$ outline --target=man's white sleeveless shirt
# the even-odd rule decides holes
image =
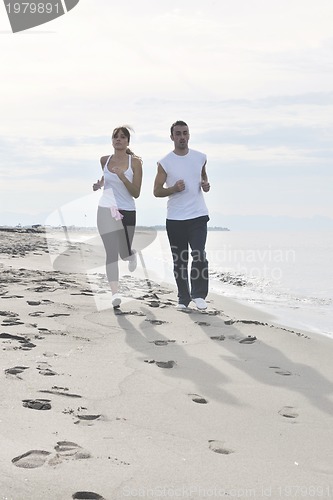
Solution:
[[[205,154],[195,150],[189,149],[188,153],[183,156],[171,152],[159,161],[167,175],[166,182],[166,187],[172,187],[178,180],[183,179],[185,183],[185,190],[181,192],[177,192],[169,196],[167,204],[167,219],[174,220],[186,220],[202,216],[208,215],[208,210],[206,205],[201,187],[201,172],[207,158]]]

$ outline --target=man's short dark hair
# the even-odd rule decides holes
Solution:
[[[175,122],[171,125],[171,135],[173,135],[173,131],[175,126],[186,126],[188,127],[187,123],[183,122],[185,121],[179,120]]]

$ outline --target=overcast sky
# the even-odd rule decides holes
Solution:
[[[137,200],[138,224],[164,224],[166,200],[153,198],[152,190],[157,161],[173,148],[168,132],[172,122],[180,118],[189,124],[191,136],[190,147],[206,152],[208,158],[207,169],[212,188],[206,199],[211,213],[211,225],[224,225],[227,218],[234,215],[313,217],[318,215],[333,218],[333,33],[333,0],[158,0],[128,0],[121,2],[106,0],[80,0],[79,4],[65,15],[42,26],[15,34],[11,32],[4,5],[0,4],[0,63],[1,67],[0,128],[1,224],[13,223],[13,215],[18,224],[26,213],[37,223],[46,221],[49,214],[65,206],[66,218],[72,210],[74,223],[83,224],[94,219],[100,192],[92,194],[92,185],[101,174],[98,158],[112,151],[110,137],[114,126],[129,124],[134,128],[131,147],[144,161],[143,195]]]

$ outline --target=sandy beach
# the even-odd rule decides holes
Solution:
[[[0,231],[0,344],[1,348],[0,427],[2,445],[0,451],[0,500],[43,500],[151,498],[333,498],[333,397],[332,340],[324,336],[275,326],[272,318],[220,296],[209,294],[207,311],[199,312],[194,307],[186,313],[175,310],[177,299],[175,290],[163,284],[145,280],[133,273],[122,276],[122,293],[126,299],[119,310],[108,307],[109,296],[104,276],[99,273],[90,278],[79,268],[56,266],[50,259],[49,249],[43,233],[9,232]],[[79,263],[83,248],[73,244],[66,254]],[[104,308],[97,307],[96,296],[104,301]]]

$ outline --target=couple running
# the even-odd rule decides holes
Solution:
[[[208,307],[205,300],[208,293],[208,262],[206,258],[205,247],[207,235],[207,224],[209,217],[203,194],[210,190],[206,169],[207,155],[188,148],[190,136],[187,124],[183,121],[177,121],[171,125],[171,139],[174,144],[174,149],[158,162],[158,168],[154,186],[154,197],[168,197],[167,209],[166,228],[173,259],[173,269],[178,291],[178,309],[186,311],[192,300],[200,311]],[[137,256],[132,247],[136,221],[136,211],[135,200],[140,194],[142,179],[142,160],[129,149],[130,137],[130,128],[125,126],[115,128],[112,135],[113,154],[100,159],[104,176],[93,185],[93,191],[104,187],[102,196],[99,202],[97,217],[97,226],[106,251],[106,272],[112,293],[112,307],[120,307],[121,299],[118,290],[119,277],[118,258],[128,261],[129,271],[133,272],[137,264]],[[189,280],[188,274],[189,248],[190,246],[192,260]]]

